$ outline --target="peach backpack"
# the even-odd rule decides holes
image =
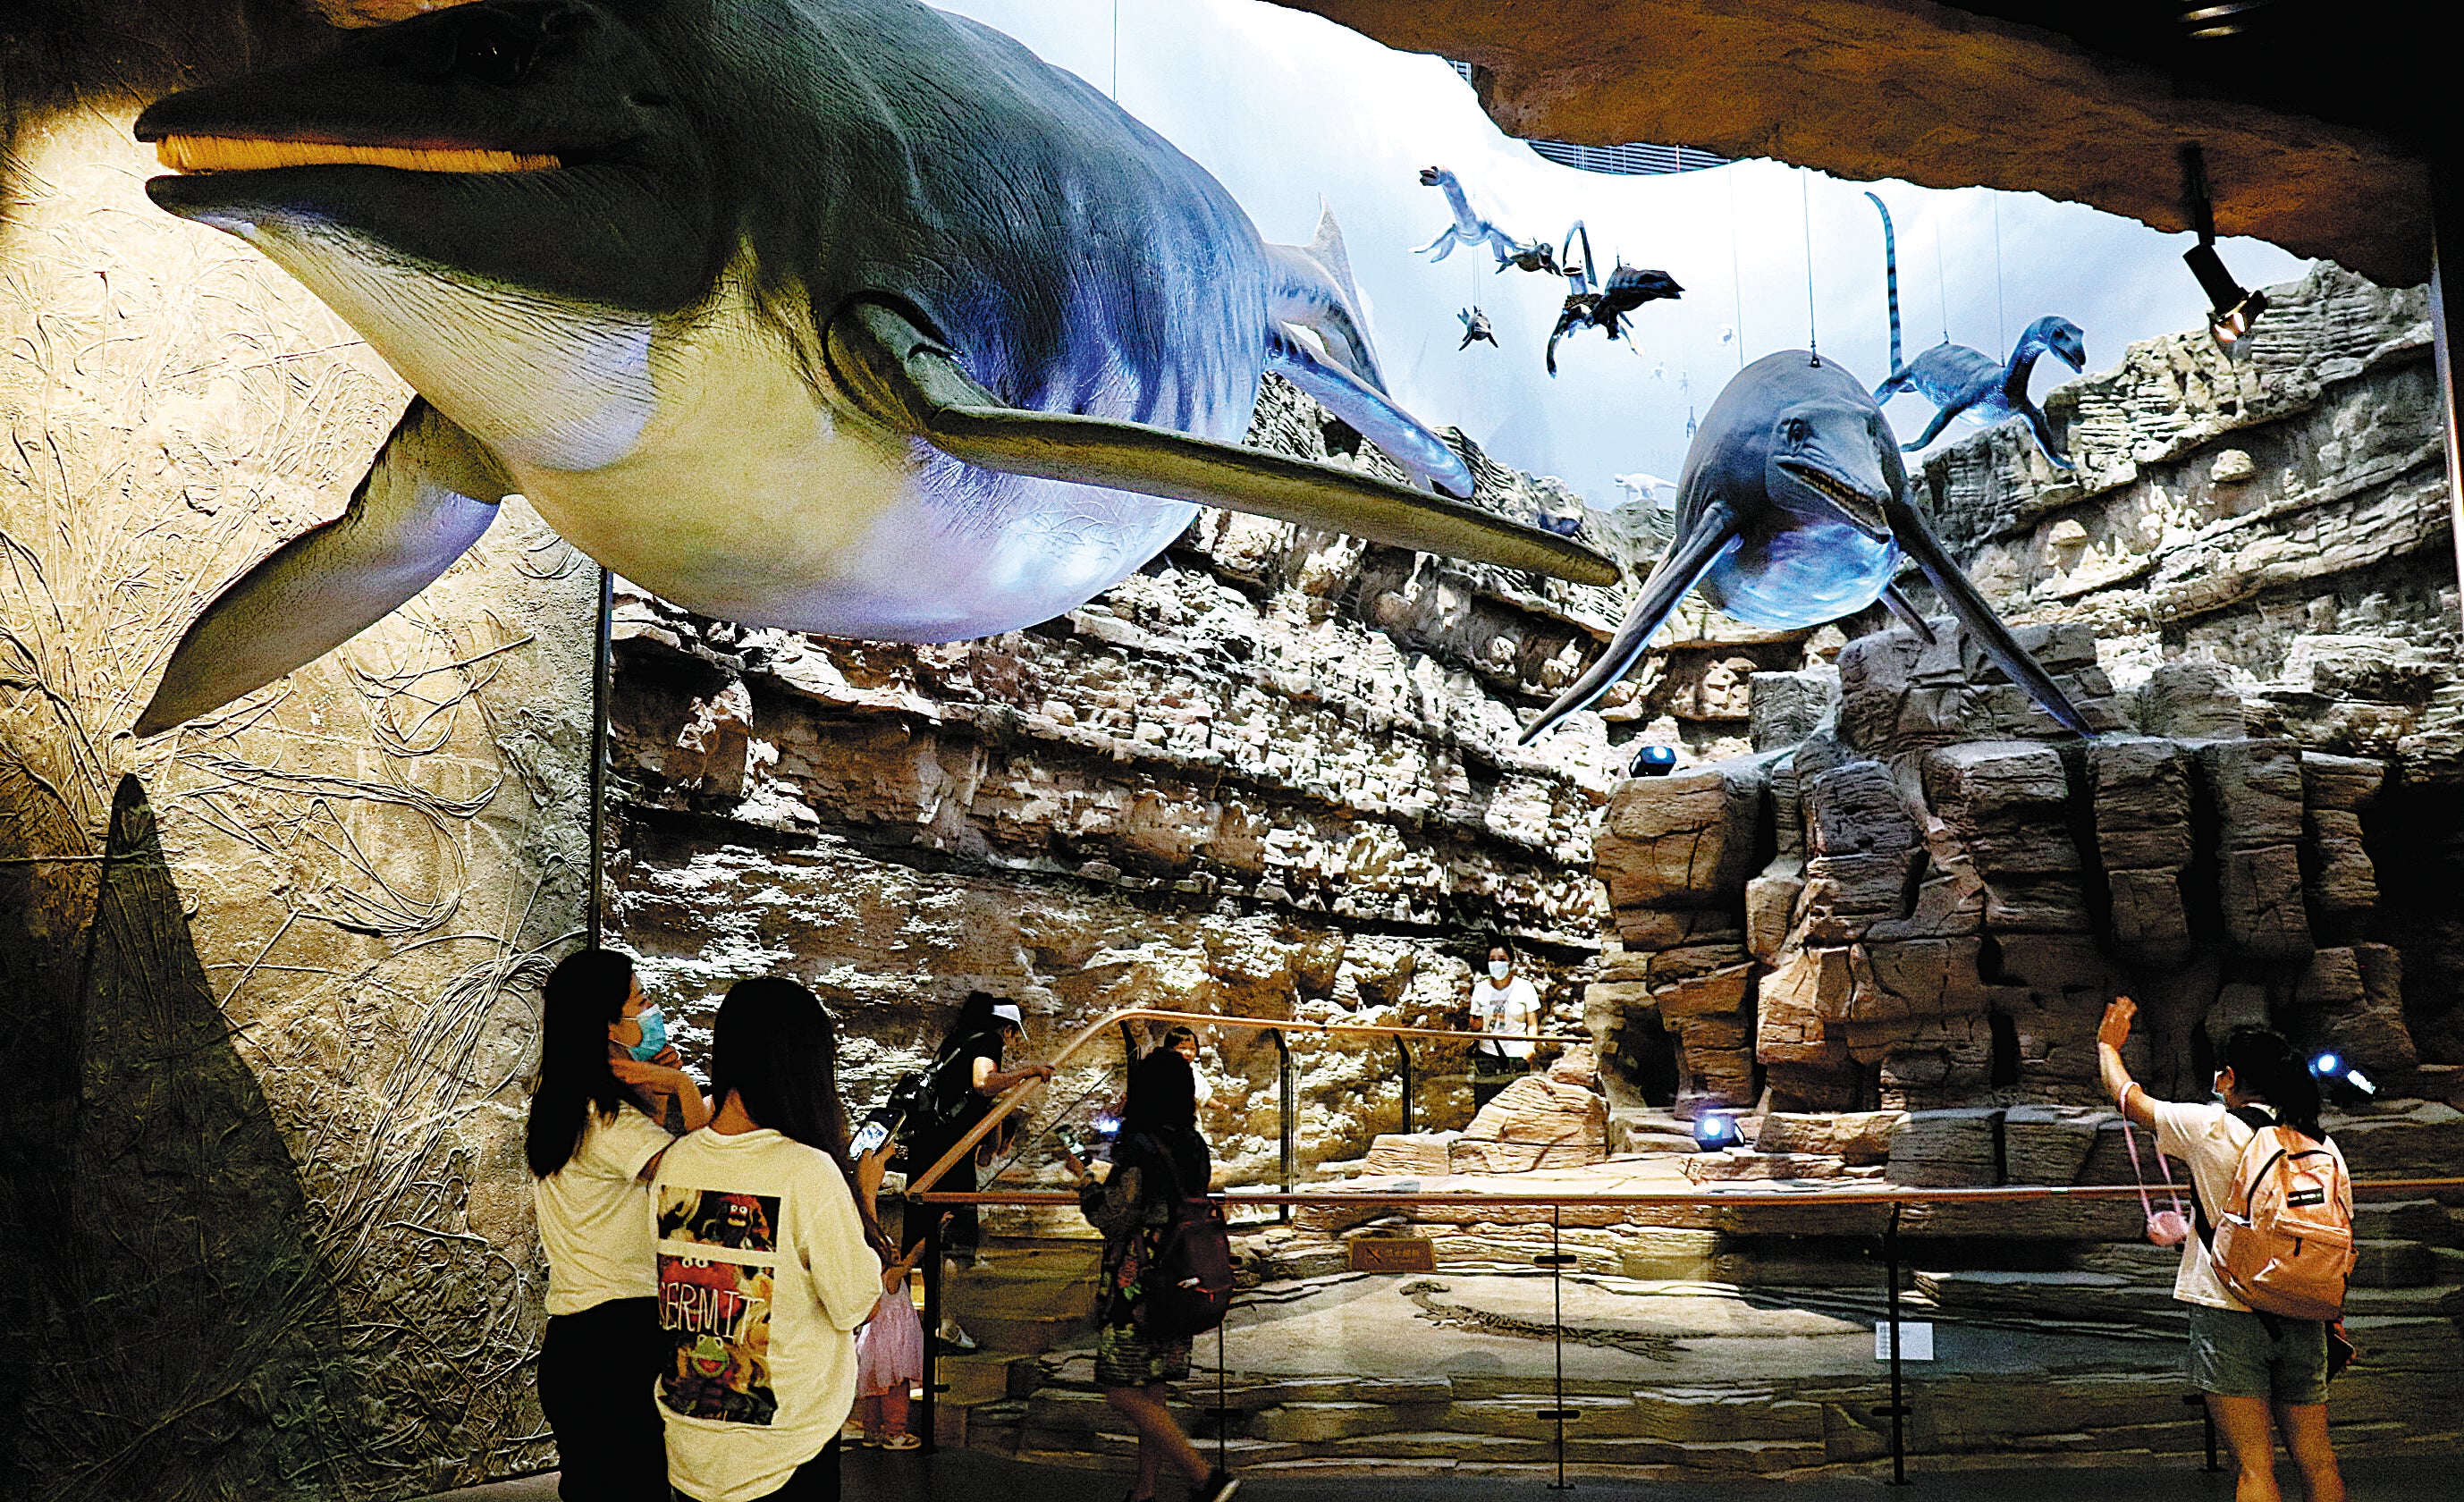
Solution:
[[[2246,1107],[2233,1113],[2255,1129],[2238,1158],[2231,1198],[2211,1227],[2202,1205],[2200,1227],[2218,1273],[2230,1292],[2255,1311],[2294,1318],[2336,1321],[2341,1315],[2347,1278],[2355,1264],[2352,1189],[2345,1163],[2334,1149],[2276,1121],[2264,1112]]]

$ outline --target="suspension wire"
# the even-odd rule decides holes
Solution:
[[[1948,344],[1947,276],[1944,268],[1942,218],[1934,218],[1934,233],[1937,269],[1938,308],[1941,317],[1942,343]]]
[[[1996,292],[1997,319],[1995,350],[2003,349],[2007,342],[2007,323],[2004,301],[2002,244],[1999,210],[1999,197],[1997,192],[1992,201],[1996,276]]]
[[[1800,175],[1801,222],[1804,237],[1808,308],[1810,363],[1816,367],[1820,364],[1818,347],[1814,268],[1811,241],[1810,215],[1810,170]]]
[[[1119,57],[1119,20],[1120,9],[1119,0],[1113,0],[1111,21],[1111,76],[1110,97],[1116,104],[1118,99]]]
[[[1738,365],[1741,371],[1745,364],[1742,309],[1742,284],[1737,233],[1736,166],[1732,163],[1726,172],[1729,204],[1730,238],[1735,323],[1732,327]]]

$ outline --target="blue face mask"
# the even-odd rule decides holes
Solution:
[[[627,1050],[636,1061],[649,1062],[668,1047],[668,1035],[664,1017],[659,1007],[651,1005],[645,1008],[635,1019],[641,1029],[641,1040]]]

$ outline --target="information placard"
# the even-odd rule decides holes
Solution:
[[[1901,1359],[1927,1361],[1934,1359],[1934,1328],[1932,1322],[1902,1320],[1899,1326],[1902,1336]],[[1890,1322],[1878,1320],[1875,1325],[1875,1359],[1889,1360],[1891,1354]]]

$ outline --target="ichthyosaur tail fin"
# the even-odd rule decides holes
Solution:
[[[1265,246],[1274,273],[1269,300],[1268,368],[1294,383],[1413,473],[1459,496],[1470,496],[1474,483],[1467,464],[1445,441],[1390,399],[1366,330],[1366,321],[1339,227],[1331,209],[1323,205],[1316,231],[1309,246]],[[1326,354],[1323,360],[1286,328],[1289,324],[1314,332]]]
[[[1886,206],[1878,194],[1868,191],[1864,194],[1876,207],[1881,217],[1884,239],[1886,269],[1886,298],[1889,313],[1890,340],[1890,372],[1895,374],[1904,367],[1894,228]]]

